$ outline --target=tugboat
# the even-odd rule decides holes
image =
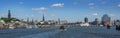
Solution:
[[[65,31],[66,30],[64,26],[62,26],[64,25],[60,26],[59,30],[60,28],[60,31]]]
[[[116,30],[120,31],[120,21],[118,20],[115,21]]]
[[[79,25],[81,26],[89,26],[89,23],[83,23],[81,24]]]

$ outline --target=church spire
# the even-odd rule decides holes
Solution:
[[[45,21],[45,18],[43,13],[43,16],[42,21]]]
[[[9,9],[8,12],[8,18],[11,18],[11,13]]]

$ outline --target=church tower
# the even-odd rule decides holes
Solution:
[[[9,9],[8,12],[8,18],[11,18],[11,13]]]
[[[43,13],[43,16],[42,21],[45,21],[45,18]]]

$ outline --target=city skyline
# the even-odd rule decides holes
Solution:
[[[0,0],[0,17],[7,17],[8,11],[9,10],[11,10],[11,14],[13,14],[10,16],[17,18],[26,20],[28,18],[36,20],[40,20],[38,21],[42,20],[43,13],[44,15],[46,20],[58,20],[59,17],[61,20],[67,20],[71,22],[80,21],[84,21],[84,17],[88,17],[89,21],[94,21],[95,17],[96,18],[102,19],[101,18],[104,14],[108,14],[112,19],[120,19],[120,14],[119,16],[120,12],[119,14],[120,10],[119,12],[120,8],[120,0],[33,0],[35,1],[31,0]]]

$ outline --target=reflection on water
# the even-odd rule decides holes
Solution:
[[[38,28],[38,26],[36,25],[28,25],[30,26],[26,26],[26,28]]]

